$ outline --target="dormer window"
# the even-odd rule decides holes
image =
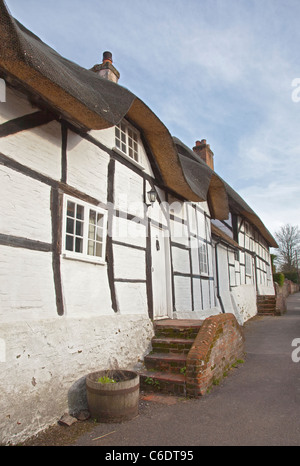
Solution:
[[[122,121],[119,125],[115,126],[115,149],[127,158],[134,162],[140,166],[141,164],[141,160],[139,148],[139,133],[130,125],[126,121]]]

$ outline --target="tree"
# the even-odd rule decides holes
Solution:
[[[298,256],[300,259],[300,231],[298,226],[293,226],[289,224],[280,227],[279,231],[275,233],[275,237],[277,240],[279,248],[279,252],[277,256],[277,261],[282,272],[294,272],[298,270]]]

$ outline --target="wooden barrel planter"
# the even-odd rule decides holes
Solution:
[[[135,371],[112,370],[109,371],[105,370],[91,373],[87,375],[86,379],[87,399],[91,418],[99,422],[120,422],[131,419],[138,415],[140,384],[139,376]],[[104,377],[108,377],[114,380],[114,383],[103,383],[98,380]]]

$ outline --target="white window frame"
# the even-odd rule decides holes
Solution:
[[[200,269],[200,273],[204,275],[208,275],[208,265],[207,248],[207,244],[201,241],[199,244],[199,259],[200,265],[199,263]]]
[[[107,211],[97,206],[93,205],[74,197],[68,195],[64,195],[63,209],[62,242],[62,257],[69,259],[73,259],[88,262],[99,264],[105,264],[107,225]],[[89,238],[90,212],[91,210],[103,216],[102,237],[102,247],[101,256],[93,255],[88,254],[88,240],[95,242],[97,240],[92,240]],[[77,220],[83,224],[82,235],[76,235],[76,233],[67,235],[67,206],[68,202],[73,202],[76,206],[80,206],[83,208],[84,216],[83,221]],[[82,239],[82,252],[78,252],[67,249],[67,236]]]
[[[138,131],[130,124],[126,120],[122,120],[119,124],[115,126],[114,137],[114,145],[113,150],[120,154],[123,157],[141,169],[144,170],[142,163],[142,158],[140,136]],[[133,155],[136,154],[136,157]]]

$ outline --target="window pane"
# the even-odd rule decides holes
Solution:
[[[103,227],[103,223],[104,215],[99,213],[97,215],[97,226],[99,227]]]
[[[91,209],[90,212],[90,224],[91,224],[95,225],[96,221],[96,211],[95,211]]]
[[[94,240],[95,238],[95,232],[96,228],[95,226],[90,224],[89,227],[89,233],[88,238]]]
[[[80,238],[76,238],[75,241],[75,252],[83,253],[82,252],[82,248],[83,240]]]
[[[96,246],[96,254],[95,254],[97,257],[101,257],[102,255],[102,243],[98,243],[97,241]]]
[[[73,251],[73,237],[68,235],[66,235],[66,250]]]
[[[76,216],[75,215],[75,203],[68,201],[67,204],[67,216],[72,217]]]
[[[67,218],[66,232],[69,233],[73,234],[74,232],[74,220],[71,218]]]
[[[87,254],[90,255],[94,255],[94,243],[95,245],[94,241],[89,240],[88,243],[88,249]]]
[[[82,238],[83,234],[83,222],[77,221],[76,224],[76,234],[77,236],[81,236]]]
[[[77,216],[76,214],[77,219],[82,219],[83,221],[84,217],[84,207],[80,205],[77,205]]]
[[[103,235],[103,229],[98,227],[96,233],[96,240],[98,241],[102,241]]]

